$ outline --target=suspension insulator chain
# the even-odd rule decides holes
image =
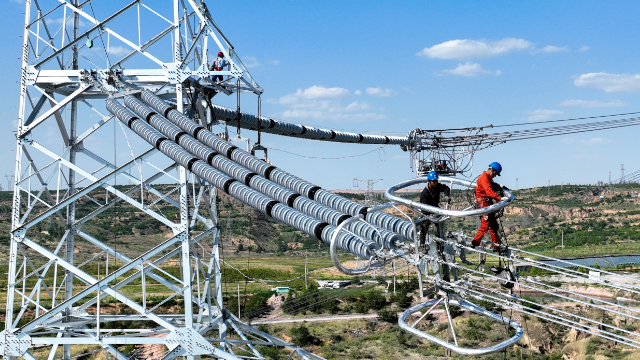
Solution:
[[[241,97],[240,92],[241,94],[240,85],[240,81],[238,78],[237,83],[237,112],[236,116],[237,126],[237,133],[238,137],[240,137],[241,127],[240,128],[241,108]]]

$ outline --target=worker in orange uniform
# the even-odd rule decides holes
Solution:
[[[224,67],[228,65],[228,61],[224,58],[224,54],[221,52],[219,52],[217,57],[212,65],[210,70],[213,71],[223,71]],[[223,76],[221,75],[214,75],[212,80],[214,81],[212,82],[218,82],[216,81],[222,82],[223,80]]]
[[[495,184],[493,180],[494,176],[500,176],[503,167],[497,162],[493,162],[489,166],[488,170],[482,173],[477,179],[476,196],[476,201],[479,207],[486,207],[494,204],[494,201],[509,201],[510,197],[502,197],[495,192],[491,187]],[[498,233],[499,226],[496,217],[494,213],[485,214],[481,219],[481,225],[472,242],[472,247],[475,247],[479,245],[483,236],[489,231],[495,249],[501,242]]]

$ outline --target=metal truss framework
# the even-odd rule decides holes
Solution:
[[[209,356],[227,359],[262,358],[257,346],[282,346],[291,350],[290,358],[322,359],[315,355],[245,324],[224,308],[221,284],[219,230],[216,214],[216,188],[192,175],[183,167],[159,156],[155,147],[145,151],[120,165],[107,150],[92,144],[96,137],[108,138],[106,123],[113,122],[114,142],[117,130],[114,119],[91,101],[119,95],[122,80],[135,87],[149,89],[176,103],[177,109],[208,125],[201,103],[220,93],[262,92],[212,18],[204,2],[193,0],[173,0],[170,7],[172,16],[163,16],[162,12],[136,0],[98,20],[92,0],[26,0],[20,95],[5,330],[0,334],[0,349],[5,358],[21,357],[35,359],[31,352],[34,346],[47,346],[49,359],[71,359],[71,345],[87,345],[121,359],[128,358],[116,348],[124,344],[162,344],[167,348],[163,358]],[[173,236],[132,258],[106,240],[97,238],[84,229],[97,219],[113,212],[115,206],[123,201],[172,230]],[[57,222],[64,224],[64,233],[53,241],[41,244],[34,236],[44,223]],[[208,45],[223,53],[229,64],[223,71],[208,71]],[[152,283],[173,293],[151,309],[147,305],[147,285]],[[176,314],[163,314],[158,311],[159,306],[175,297],[183,298],[184,309]],[[109,39],[129,49],[123,57],[112,63]],[[142,34],[151,34],[141,24],[168,22],[167,28],[141,41]],[[137,34],[131,25],[118,27],[118,20],[137,11]],[[152,321],[154,326],[136,329],[121,328],[122,322]],[[176,206],[179,210],[178,222],[162,214],[161,206]],[[126,312],[105,314],[100,308],[114,301]],[[152,69],[122,68],[139,60],[156,65]],[[91,205],[91,211],[79,217],[75,206],[80,200]],[[162,264],[180,264],[180,274],[175,276],[162,269]],[[76,255],[81,243],[84,252],[89,247],[92,257],[81,263]],[[187,95],[183,83],[197,82],[197,92]],[[42,130],[45,124],[54,124],[58,129],[53,137]],[[163,60],[159,48],[171,47],[171,57]],[[175,185],[169,191],[158,184],[174,179]],[[58,140],[64,151],[57,153],[49,144]],[[87,266],[98,264],[98,276],[88,273]],[[134,297],[127,285],[142,284]],[[154,169],[155,174],[143,176],[143,167]],[[98,114],[100,120],[92,122],[87,114]],[[224,80],[212,81],[212,75],[222,75]],[[93,49],[94,41],[103,45],[102,49]],[[108,66],[101,68],[95,64],[105,60]]]

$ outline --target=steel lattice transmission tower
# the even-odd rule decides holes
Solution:
[[[368,205],[373,205],[377,202],[375,199],[375,194],[373,190],[373,185],[381,181],[383,181],[383,179],[362,179],[354,178],[353,181],[353,185],[354,187],[358,187],[358,183],[363,183],[367,185],[367,189],[365,195],[365,204]]]
[[[245,324],[224,308],[221,286],[216,190],[153,148],[143,148],[134,133],[124,127],[105,110],[104,99],[146,89],[154,92],[206,128],[215,123],[207,104],[215,94],[235,95],[241,92],[260,95],[263,91],[250,75],[231,44],[213,20],[203,1],[181,0],[146,3],[136,0],[121,8],[117,1],[26,0],[23,36],[19,107],[5,329],[0,335],[0,351],[5,358],[23,357],[32,360],[31,346],[46,346],[50,358],[71,359],[71,345],[97,346],[119,360],[128,358],[120,349],[121,344],[163,344],[168,350],[163,359],[185,356],[192,359],[203,355],[227,359],[262,358],[254,344],[283,346],[291,349],[293,358],[320,358]],[[97,224],[106,220],[117,225],[118,205],[127,201],[137,212],[171,230],[171,235],[155,243],[137,244],[143,249],[131,254],[112,235],[102,236],[95,232]],[[45,242],[40,234],[42,225],[53,222],[65,228],[63,234]],[[209,71],[209,54],[215,55],[220,51],[230,63],[221,71]],[[182,299],[184,305],[178,314],[166,314],[157,309],[170,299]],[[152,306],[146,300],[151,287],[168,295]],[[179,274],[171,274],[162,267],[167,264],[179,264]],[[178,208],[176,216],[164,216],[171,207]],[[115,304],[116,311],[105,311],[108,303]],[[223,76],[214,82],[212,75]]]

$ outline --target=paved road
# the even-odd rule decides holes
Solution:
[[[321,316],[317,317],[291,318],[260,319],[260,320],[250,322],[252,325],[269,324],[289,323],[304,322],[336,321],[344,320],[376,318],[378,314],[352,314],[348,315]],[[431,313],[438,314],[445,312],[441,309],[434,309]],[[398,313],[399,317],[402,313]]]

